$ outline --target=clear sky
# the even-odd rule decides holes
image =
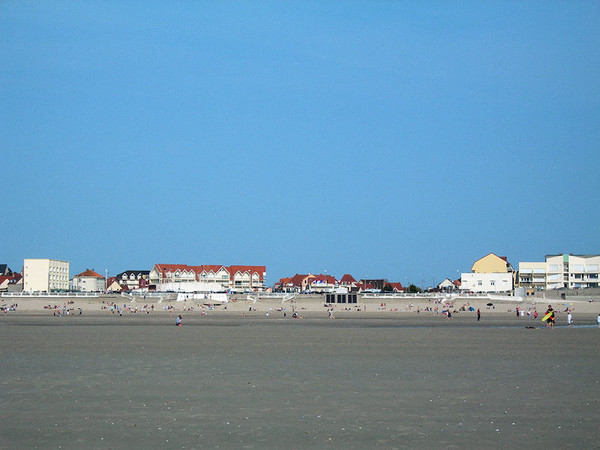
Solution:
[[[396,2],[388,1],[206,2],[42,2],[4,1],[0,3],[0,140],[2,195],[0,262],[21,271],[24,258],[69,259],[72,275],[89,268],[113,275],[127,269],[150,269],[154,263],[267,265],[269,285],[284,276],[310,272],[378,278],[429,285],[468,270],[474,261],[492,251],[517,266],[519,261],[542,261],[548,253],[600,253],[600,1]]]

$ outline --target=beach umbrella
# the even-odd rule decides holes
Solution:
[[[487,303],[487,306],[493,306],[493,303]]]

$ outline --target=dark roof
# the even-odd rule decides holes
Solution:
[[[128,276],[132,274],[133,273],[136,277],[139,275],[149,275],[151,271],[147,270],[126,270],[114,276],[117,278],[123,277],[121,276],[125,274]]]
[[[13,273],[11,269],[9,268],[8,268],[7,264],[0,264],[0,275],[12,275]]]

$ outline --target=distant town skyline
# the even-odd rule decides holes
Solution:
[[[323,273],[428,285],[467,270],[474,261],[491,251],[512,261],[540,261],[549,253],[600,254],[600,213],[595,203],[600,187],[600,3],[552,1],[465,3],[207,2],[166,4],[18,2],[2,2],[0,65],[0,145],[3,179],[0,260],[19,272],[26,257],[70,260],[72,275],[93,267],[100,274],[149,269],[156,263],[265,265],[268,285],[296,273]]]

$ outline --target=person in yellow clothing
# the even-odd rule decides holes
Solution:
[[[555,323],[555,312],[550,304],[549,306],[548,304],[548,310],[546,311],[546,315],[550,314],[550,315],[547,320],[547,327],[549,328],[553,328]]]

